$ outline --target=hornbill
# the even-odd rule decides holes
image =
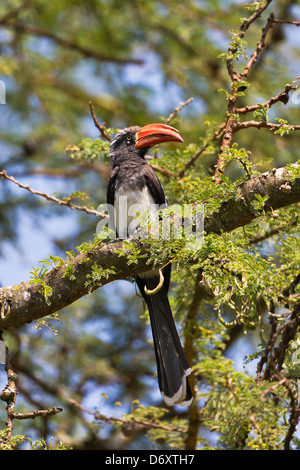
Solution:
[[[162,186],[155,172],[145,160],[145,156],[150,148],[159,143],[171,141],[184,142],[177,130],[170,126],[159,124],[152,124],[141,127],[129,127],[120,131],[111,142],[109,155],[110,159],[111,176],[107,187],[107,199],[108,207],[115,206],[110,213],[117,236],[121,238],[129,238],[138,233],[139,225],[136,212],[127,210],[134,204],[148,210],[151,216],[154,207],[167,206],[167,199]],[[179,339],[168,298],[168,294],[171,272],[171,265],[167,264],[162,271],[155,269],[139,274],[136,278],[137,285],[148,307],[155,351],[159,386],[163,399],[168,406],[179,404],[186,407],[192,402],[192,393],[187,378],[191,371]],[[162,272],[163,274],[163,283],[159,290],[156,289],[160,282]],[[123,197],[126,201],[125,211],[121,203]]]

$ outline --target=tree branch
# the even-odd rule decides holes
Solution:
[[[181,110],[191,102],[192,102],[194,98],[192,97],[191,97],[184,102],[181,102],[179,107],[175,108],[169,115],[167,119],[165,120],[165,124],[169,125],[171,122]]]
[[[63,200],[45,193],[35,190],[28,185],[24,185],[11,176],[8,176],[5,170],[0,171],[0,178],[4,179],[9,180],[21,188],[28,190],[32,194],[41,196],[48,200],[56,203],[63,206],[66,206],[73,210],[77,210],[85,212],[89,214],[95,215],[99,217],[109,217],[105,213],[99,212],[96,210],[87,208],[86,206],[79,206],[70,202],[70,198]]]
[[[186,162],[183,169],[178,173],[178,177],[180,178],[184,177],[188,169],[196,163],[196,161],[201,155],[208,147],[210,144],[220,138],[223,133],[226,126],[223,122],[213,134],[210,138],[208,138],[206,142],[201,148],[197,150],[190,160]]]
[[[244,38],[245,34],[247,30],[253,22],[257,20],[267,8],[272,1],[273,0],[266,0],[265,4],[257,8],[251,16],[247,19],[245,19],[241,25],[239,32],[237,36],[237,37],[241,39]],[[236,73],[233,63],[233,59],[228,59],[227,62],[227,69],[232,81],[240,80],[240,76]],[[235,52],[234,48],[231,45],[228,49],[228,53],[231,54]]]
[[[295,87],[294,83],[290,84],[286,84],[284,91],[281,92],[274,97],[270,98],[268,101],[263,103],[259,105],[259,104],[251,106],[246,106],[242,108],[236,108],[235,112],[238,114],[245,114],[249,112],[253,112],[259,109],[261,106],[270,108],[272,106],[276,103],[280,101],[284,103],[285,104],[287,104],[289,97],[288,95],[291,90],[296,88]]]
[[[240,78],[248,76],[248,74],[252,67],[256,62],[261,51],[265,46],[266,37],[270,29],[272,28],[274,20],[274,15],[271,13],[267,21],[267,25],[263,28],[261,38],[259,42],[258,41],[257,46],[255,50],[251,56],[246,66],[241,74],[239,74],[239,80]]]
[[[98,120],[96,116],[94,111],[94,107],[92,101],[89,101],[89,105],[91,114],[96,128],[100,131],[100,135],[104,138],[110,142],[111,140],[111,139],[110,135],[106,132],[106,124],[104,123],[101,125]]]
[[[289,24],[294,25],[299,27],[300,25],[300,21],[286,20],[276,19],[276,17],[273,21],[274,23],[279,24]]]
[[[169,426],[161,424],[152,420],[146,420],[138,419],[133,416],[126,418],[128,417],[119,418],[111,416],[110,417],[84,408],[79,402],[73,399],[69,398],[69,403],[83,412],[91,415],[96,420],[104,423],[116,425],[116,424],[121,425],[124,431],[137,432],[138,430],[151,429],[162,429],[166,431],[171,432],[185,433],[184,427],[176,426]]]
[[[32,24],[28,24],[12,21],[11,22],[10,18],[5,17],[0,20],[0,25],[4,26],[8,28],[13,29],[17,32],[21,32],[40,37],[44,37],[53,40],[57,44],[62,47],[69,49],[74,50],[80,53],[86,57],[95,59],[102,62],[111,62],[123,65],[128,64],[142,65],[143,63],[142,59],[124,58],[108,56],[104,55],[96,49],[86,47],[75,42],[69,39],[61,37],[49,31],[47,31],[40,27]]]
[[[239,122],[233,126],[233,133],[245,128],[254,127],[258,129],[263,128],[267,128],[271,130],[271,131],[275,131],[278,130],[283,127],[283,125],[269,122],[257,121],[252,120],[250,121]],[[290,131],[300,130],[300,125],[293,125],[287,124],[288,127]]]
[[[235,71],[233,58],[227,58],[227,70],[232,82],[232,86],[231,95],[228,101],[226,122],[217,162],[215,166],[214,179],[216,183],[220,183],[220,174],[222,173],[222,169],[224,165],[224,151],[230,148],[233,136],[235,122],[234,117],[236,113],[236,106],[238,89],[235,84],[239,82],[246,76],[247,76],[252,67],[256,62],[261,51],[265,45],[266,35],[273,25],[274,16],[272,13],[268,19],[265,27],[263,28],[261,38],[257,45],[257,46],[250,59],[242,72],[239,74]],[[267,0],[264,5],[256,9],[249,19],[244,21],[241,26],[237,37],[241,40],[245,35],[246,31],[252,23],[254,21],[261,16],[262,13],[267,7],[272,0]],[[233,45],[228,48],[228,54],[233,55],[236,51]]]
[[[120,240],[99,244],[86,253],[82,253],[66,263],[46,272],[42,279],[43,285],[47,287],[51,293],[46,299],[40,284],[33,284],[29,282],[23,282],[15,286],[4,287],[0,289],[0,303],[3,307],[3,317],[0,321],[0,330],[20,326],[35,319],[49,315],[69,305],[78,299],[105,284],[121,279],[131,278],[152,268],[153,264],[149,263],[149,247],[146,242],[138,242],[126,245]],[[268,212],[282,207],[300,202],[300,178],[291,178],[286,168],[275,169],[244,182],[238,187],[236,197],[223,202],[218,211],[206,217],[204,226],[206,234],[213,233],[229,232],[250,222],[261,215],[254,210],[252,204],[256,199],[254,195],[269,196],[263,211]],[[132,247],[139,252],[134,264],[127,263],[127,256],[132,255]],[[98,277],[92,284],[88,282],[96,265]],[[71,264],[73,276],[67,275]],[[120,250],[125,255],[120,257]]]
[[[273,13],[271,13],[264,28],[263,27],[261,37],[253,53],[247,63],[242,72],[238,74],[235,69],[233,57],[237,50],[237,45],[231,45],[228,49],[227,70],[232,82],[232,88],[231,95],[228,101],[226,122],[223,137],[217,162],[215,166],[214,179],[216,183],[220,183],[220,175],[224,166],[224,151],[230,148],[234,133],[244,127],[268,127],[272,130],[276,130],[280,128],[280,124],[262,123],[258,123],[254,121],[250,121],[236,125],[234,115],[256,110],[258,106],[247,107],[239,109],[236,108],[237,94],[238,87],[235,85],[246,77],[247,77],[254,64],[256,63],[259,56],[266,44],[266,38],[268,33],[275,24],[283,23],[287,24],[300,25],[298,21],[280,20],[275,18]],[[249,27],[256,19],[260,17],[264,10],[268,7],[272,0],[267,0],[264,4],[256,9],[252,15],[248,19],[244,20],[236,37],[240,39],[244,38],[246,32]],[[288,101],[288,93],[293,87],[293,85],[286,85],[286,90],[264,104],[266,106],[270,106],[278,101],[282,101],[285,105]],[[290,126],[290,130],[299,130],[300,126]]]
[[[236,198],[223,202],[217,213],[215,213],[205,219],[205,229],[206,233],[214,233],[229,232],[238,227],[246,225],[259,216],[253,209],[252,204],[255,200],[256,193],[263,197],[268,196],[267,202],[264,208],[265,213],[276,209],[299,202],[300,198],[300,178],[296,178],[293,182],[285,186],[289,181],[288,171],[284,168],[274,169],[242,183],[238,188],[237,194]]]
[[[34,419],[37,417],[46,417],[54,415],[59,413],[63,411],[62,407],[57,408],[57,407],[47,409],[43,410],[35,410],[31,412],[23,413],[15,413],[17,412],[12,413],[12,418],[14,419],[23,420],[30,419]]]

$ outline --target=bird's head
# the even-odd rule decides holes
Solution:
[[[136,126],[125,128],[118,133],[111,142],[110,147],[110,156],[118,155],[122,156],[134,154],[144,158],[148,150],[152,147],[160,143],[173,141],[180,142],[184,142],[177,130],[170,126],[158,123],[155,124],[150,124],[140,128]]]

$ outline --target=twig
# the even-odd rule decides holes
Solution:
[[[264,364],[266,364],[264,371],[263,380],[271,380],[271,378],[281,371],[288,346],[298,330],[300,323],[299,312],[300,314],[300,304],[296,304],[293,309],[288,320],[280,327],[278,327],[277,319],[275,316],[275,307],[274,302],[271,302],[271,306],[269,314],[270,318],[271,330],[268,343],[265,348],[257,367],[257,382],[261,381],[261,376]],[[288,286],[279,294],[278,298],[280,301],[283,294],[288,292],[289,297],[292,294],[294,287]],[[278,347],[274,348],[275,342],[281,337]],[[297,282],[295,279],[292,284],[296,286]],[[298,274],[298,283],[300,277]]]
[[[274,131],[280,129],[281,124],[276,124],[251,121],[236,124],[234,117],[235,114],[243,114],[257,110],[259,105],[236,109],[236,102],[237,98],[236,89],[232,84],[232,93],[228,103],[226,124],[222,142],[220,148],[217,164],[215,166],[214,179],[217,183],[221,182],[219,176],[223,171],[225,161],[224,156],[224,151],[230,147],[234,133],[244,128],[253,127],[259,128],[266,127]],[[263,30],[259,41],[255,50],[251,56],[243,71],[239,75],[235,71],[232,58],[227,59],[227,69],[233,83],[241,81],[245,77],[247,77],[251,69],[256,62],[260,53],[265,46],[266,39],[267,35],[274,23],[282,23],[300,25],[300,22],[295,21],[281,20],[276,19],[273,13],[271,13]],[[252,22],[256,20],[268,6],[272,0],[267,0],[265,4],[254,12],[248,20],[245,20],[241,26],[238,37],[243,38],[247,29],[248,29]],[[262,105],[268,107],[272,106],[275,102],[281,101],[285,104],[289,101],[288,93],[293,88],[293,84],[287,84],[285,90]],[[289,130],[299,130],[300,126],[289,126]],[[235,52],[231,46],[228,50],[229,54]]]
[[[94,111],[94,107],[91,100],[90,102],[89,100],[89,105],[91,114],[93,118],[94,123],[96,127],[100,132],[101,136],[110,142],[111,141],[111,137],[110,136],[106,131],[106,124],[104,123],[101,125],[98,120],[96,116]]]
[[[249,245],[254,244],[260,243],[278,234],[283,230],[289,227],[297,226],[298,222],[298,220],[294,220],[296,221],[292,221],[285,225],[283,224],[270,230],[265,233],[254,237],[248,241]]]
[[[13,414],[14,414],[16,398],[18,391],[17,392],[16,381],[17,376],[14,371],[12,362],[10,358],[8,349],[9,348],[5,347],[5,368],[7,375],[7,384],[4,389],[1,393],[0,398],[3,401],[7,403],[6,409],[7,411],[7,419],[6,424],[8,432],[6,438],[9,441],[12,435],[13,427]]]
[[[63,408],[59,407],[60,408],[54,407],[52,408],[41,410],[36,410],[31,412],[25,413],[17,413],[15,412],[11,413],[12,420],[13,419],[23,420],[30,419],[34,419],[37,417],[46,417],[54,415],[59,413],[63,411]]]
[[[239,79],[240,79],[247,76],[249,72],[252,67],[256,62],[261,51],[265,46],[266,37],[268,32],[272,28],[274,20],[274,15],[275,14],[271,13],[267,21],[267,23],[265,27],[264,27],[262,31],[262,35],[260,40],[257,44],[257,46],[255,50],[243,71],[240,75],[239,73]]]
[[[7,347],[5,347],[5,368],[7,375],[7,383],[5,387],[2,391],[0,395],[0,399],[5,402],[6,402],[7,418],[6,424],[7,428],[7,433],[4,439],[9,442],[12,436],[13,426],[13,420],[16,419],[20,420],[33,419],[37,417],[46,417],[54,415],[63,411],[62,408],[55,407],[43,410],[36,410],[31,412],[25,413],[19,413],[15,412],[16,396],[17,398],[18,390],[16,384],[17,375],[14,370],[12,362],[10,358],[9,351]]]
[[[227,70],[232,82],[232,89],[230,98],[228,102],[227,111],[226,123],[217,163],[215,166],[214,179],[216,183],[220,183],[220,175],[223,171],[225,161],[224,152],[230,148],[233,136],[233,129],[235,121],[233,116],[236,114],[237,88],[236,83],[241,81],[243,77],[247,76],[252,67],[257,60],[259,54],[265,44],[266,37],[268,32],[271,29],[275,15],[271,14],[264,29],[263,27],[261,38],[255,50],[242,73],[238,74],[235,70],[233,62],[233,58],[227,58]],[[259,8],[257,8],[253,14],[246,20],[242,23],[237,37],[241,39],[245,36],[245,32],[254,21],[261,16],[262,12],[268,7],[272,0],[266,0],[266,3]],[[228,49],[228,53],[232,55],[237,51],[231,46]]]
[[[299,21],[287,20],[282,20],[274,18],[273,22],[279,24],[290,24],[295,25],[299,27],[300,26],[300,22]]]
[[[176,175],[171,171],[165,167],[157,166],[159,165],[153,164],[151,162],[151,167],[157,172],[163,175],[168,178],[176,178]]]
[[[125,428],[134,428],[132,427],[149,429],[153,428],[154,429],[161,429],[165,430],[169,432],[174,432],[185,433],[185,428],[178,426],[168,426],[157,423],[153,421],[149,421],[138,419],[131,417],[127,419],[123,418],[118,418],[110,416],[106,416],[86,409],[77,401],[73,399],[69,398],[68,400],[71,405],[75,406],[85,413],[92,415],[96,420],[104,422],[108,424],[121,424]]]
[[[170,113],[168,117],[166,118],[165,123],[169,125],[178,113],[194,99],[195,98],[191,97],[189,99],[184,102],[181,102],[179,107],[174,109],[174,111]],[[175,178],[177,177],[173,172],[166,168],[155,164],[151,164],[152,168],[157,172],[163,175],[168,178]]]
[[[230,148],[231,142],[232,142],[233,134],[234,118],[232,117],[235,113],[235,100],[229,100],[226,123],[225,123],[223,136],[222,141],[220,148],[220,152],[218,158],[217,163],[215,166],[214,179],[216,183],[219,183],[220,181],[219,175],[223,172],[222,168],[224,168],[225,159],[223,155],[225,150]]]
[[[279,101],[281,101],[286,104],[289,98],[288,94],[294,87],[294,83],[286,85],[285,90],[261,105],[249,106],[242,108],[235,108],[235,101],[230,99],[228,106],[227,118],[223,138],[217,163],[215,167],[215,171],[214,178],[216,182],[220,182],[219,175],[222,173],[225,161],[223,156],[223,152],[230,147],[234,133],[246,128],[254,127],[258,129],[263,128],[267,128],[273,131],[280,130],[285,124],[278,123],[279,124],[252,120],[241,122],[236,122],[232,114],[245,114],[249,112],[252,112],[258,109],[262,106],[269,107]],[[291,131],[300,130],[300,125],[294,125],[286,124],[290,132]]]
[[[283,124],[274,124],[276,123],[258,121],[250,120],[251,121],[247,121],[236,123],[232,129],[233,133],[245,128],[254,127],[258,129],[263,128],[267,128],[271,130],[271,131],[275,131],[278,130],[283,127]],[[287,125],[290,131],[300,130],[300,125]]]
[[[202,270],[199,269],[195,280],[193,296],[188,309],[184,330],[185,334],[184,343],[184,350],[189,364],[197,364],[198,352],[195,346],[195,339],[198,335],[199,331],[196,319],[201,302],[205,297],[205,288],[201,282],[202,280]],[[188,410],[188,428],[186,433],[185,446],[185,450],[192,450],[196,449],[199,428],[201,425],[201,419],[199,407],[199,400],[196,393],[195,397]],[[193,371],[189,377],[190,386],[193,391],[195,391],[200,380],[198,374]]]
[[[241,34],[240,32],[240,37],[244,37],[246,31],[253,22],[261,16],[261,15],[267,8],[272,1],[273,0],[266,0],[266,3],[260,7],[256,9],[252,15],[247,19],[245,19],[240,28]]]
[[[179,107],[174,109],[174,111],[170,113],[168,117],[165,122],[165,124],[170,124],[170,123],[181,110],[191,102],[192,102],[194,98],[192,97],[191,97],[184,102],[181,102]]]
[[[295,88],[293,83],[286,85],[284,91],[280,92],[276,96],[271,98],[267,101],[258,105],[250,106],[246,106],[242,108],[236,108],[236,113],[239,114],[245,114],[249,112],[253,112],[259,109],[261,106],[270,108],[271,106],[280,101],[284,103],[285,105],[288,101],[288,95],[291,90]]]
[[[257,20],[266,9],[272,1],[273,0],[266,0],[266,3],[260,7],[256,9],[252,15],[247,19],[245,19],[241,26],[238,34],[238,38],[242,39],[244,37],[247,30],[254,21]],[[233,63],[233,59],[228,59],[227,62],[227,69],[232,81],[240,80],[240,79],[234,68]],[[233,53],[235,52],[231,46],[228,49],[228,53]]]
[[[33,176],[40,175],[44,175],[55,178],[76,178],[82,175],[82,170],[90,170],[100,175],[105,179],[109,179],[109,171],[108,166],[98,162],[83,161],[77,166],[70,168],[33,168],[19,173],[14,177],[24,177],[29,175]]]
[[[41,196],[48,200],[56,203],[60,205],[69,207],[70,209],[75,210],[83,211],[90,214],[100,217],[108,217],[108,215],[93,209],[90,209],[85,206],[79,206],[71,203],[69,199],[65,201],[54,196],[51,196],[45,193],[32,189],[29,185],[25,185],[21,183],[11,176],[8,176],[5,170],[0,171],[0,176],[2,179],[6,179],[11,181],[15,184],[21,188],[28,190],[32,194]]]
[[[266,399],[265,396],[272,392],[278,387],[279,387],[287,382],[287,378],[285,377],[283,378],[274,384],[269,387],[269,388],[264,390],[261,395],[260,398],[260,399],[263,403]]]
[[[198,150],[195,153],[190,160],[186,162],[183,169],[178,173],[178,177],[181,178],[185,175],[186,171],[192,166],[194,165],[197,160],[201,155],[208,147],[209,145],[220,137],[224,131],[225,125],[226,124],[222,123],[210,138],[208,138],[206,143]]]
[[[271,301],[270,309],[269,314],[272,314],[269,316],[270,320],[270,332],[268,342],[264,349],[264,350],[258,363],[256,372],[257,372],[256,382],[258,383],[263,379],[261,377],[264,365],[266,365],[264,372],[263,380],[269,379],[270,369],[270,364],[273,364],[273,358],[272,354],[275,343],[278,337],[277,324],[277,318],[274,316],[275,312],[275,306],[273,301]]]
[[[290,413],[289,420],[289,428],[286,436],[284,442],[284,450],[290,450],[290,444],[294,434],[296,432],[298,423],[299,421],[300,413],[300,409],[296,406],[298,405],[299,407],[298,391],[294,392],[290,386],[290,383],[287,379],[284,384],[288,392],[289,398],[290,398],[289,415]]]

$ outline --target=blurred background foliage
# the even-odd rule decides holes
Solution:
[[[188,158],[225,119],[226,97],[219,89],[231,91],[225,63],[218,55],[226,51],[232,34],[252,11],[242,1],[96,0],[79,1],[73,0],[2,0],[0,7],[0,78],[6,84],[6,104],[0,106],[0,168],[32,188],[65,198],[77,190],[85,194],[83,202],[75,198],[73,202],[95,208],[104,202],[108,175],[107,144],[95,155],[91,150],[87,158],[70,158],[70,146],[80,146],[85,139],[84,150],[88,153],[90,143],[99,137],[88,107],[91,100],[100,122],[113,129],[165,120],[175,107],[193,96],[193,101],[180,112],[172,124],[178,128],[185,141],[185,157],[172,149],[155,163],[177,172],[182,158]],[[139,400],[144,407],[162,404],[154,375],[155,366],[148,325],[142,315],[142,301],[135,294],[134,284],[121,281],[101,289],[70,306],[49,322],[43,321],[6,334],[18,375],[18,410],[63,406],[64,412],[54,418],[16,422],[14,431],[35,439],[54,437],[78,449],[149,448],[153,445],[144,432],[122,432],[110,422],[101,425],[79,406],[109,417],[132,412],[132,400]],[[98,220],[93,216],[59,207],[6,181],[1,183],[0,196],[0,284],[7,285],[29,280],[31,269],[50,254],[64,256],[65,251],[93,238]],[[299,71],[300,33],[295,26],[277,24],[270,33],[266,45],[249,77],[250,86],[239,100],[239,107],[267,101],[295,79]],[[251,152],[251,162],[259,172],[297,161],[299,154],[299,138],[295,132],[282,138],[264,129],[248,129],[235,135],[235,143]],[[234,359],[233,370],[243,370],[242,359],[258,344],[257,332],[240,341],[239,336],[228,338],[226,329],[217,322],[214,308],[207,302],[198,312],[206,329],[197,344],[199,351],[220,351],[219,336],[228,341],[225,356]],[[175,283],[172,304],[178,318],[184,318],[186,308],[192,301],[194,280],[189,269],[174,274]],[[193,173],[193,178],[211,177],[217,157],[218,140],[204,152]],[[278,18],[299,19],[300,8],[297,0],[276,1],[270,7]],[[287,106],[279,102],[269,113],[270,120],[279,117],[296,124],[300,106],[290,101]],[[250,55],[259,39],[268,14],[268,9],[246,34],[246,54]],[[187,194],[181,183],[160,176],[172,203]],[[198,439],[198,445],[212,445],[216,437],[201,428]],[[227,171],[233,180],[241,176],[241,168],[232,164]],[[155,446],[169,447],[171,432],[168,437],[161,435]],[[178,415],[172,409],[168,414],[168,423]],[[6,410],[1,405],[0,418],[4,424]],[[214,424],[215,430],[227,434],[225,429]],[[174,437],[173,446],[184,446]],[[190,179],[186,188],[195,188]],[[264,247],[266,257],[271,247]],[[179,410],[179,416],[186,417],[185,412]],[[225,361],[224,369],[232,367]],[[232,435],[226,445],[232,445]]]

